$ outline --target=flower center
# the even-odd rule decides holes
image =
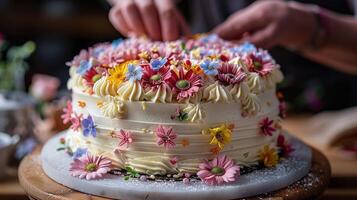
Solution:
[[[190,82],[186,80],[180,80],[176,82],[176,87],[182,90],[184,90],[190,88]]]
[[[224,168],[218,167],[214,167],[211,169],[211,173],[213,173],[215,175],[223,175],[225,172]]]
[[[161,76],[158,74],[156,74],[152,76],[151,75],[150,80],[154,81],[158,81],[161,80]]]
[[[216,137],[216,138],[219,142],[223,142],[223,135],[221,131],[220,131],[218,132],[217,133],[215,137]]]
[[[262,63],[258,61],[254,61],[253,64],[255,69],[257,70],[261,70],[262,68]]]
[[[90,163],[86,165],[85,170],[89,172],[92,172],[96,170],[96,164],[94,163]]]

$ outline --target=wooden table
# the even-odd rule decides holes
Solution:
[[[60,200],[81,199],[104,200],[107,199],[78,192],[68,188],[55,182],[45,175],[41,167],[41,163],[39,155],[40,151],[38,148],[36,151],[29,155],[21,162],[18,173],[20,183],[30,198],[41,200],[47,199]],[[315,198],[321,195],[326,188],[327,188],[331,173],[329,164],[327,160],[320,152],[313,150],[313,155],[312,168],[308,175],[294,184],[278,191],[247,199],[281,199],[298,200]]]

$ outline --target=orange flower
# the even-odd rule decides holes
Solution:
[[[220,151],[220,148],[217,146],[210,149],[210,150],[214,155],[218,155]]]
[[[186,138],[185,138],[181,140],[181,143],[183,147],[185,147],[189,145],[190,144],[188,139]]]
[[[103,104],[103,101],[98,101],[96,104],[98,108],[102,108]]]
[[[78,101],[78,106],[82,108],[84,108],[86,105],[87,104],[83,101]]]

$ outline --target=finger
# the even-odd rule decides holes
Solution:
[[[136,0],[135,2],[139,9],[141,14],[141,17],[143,21],[147,34],[148,32],[149,37],[153,39],[154,40],[162,40],[161,36],[160,23],[158,12],[152,0]]]
[[[248,36],[247,40],[259,47],[266,48],[270,48],[277,44],[276,29],[277,28],[273,25],[270,25],[265,28],[258,31],[249,36]]]
[[[176,16],[177,21],[178,19],[179,28],[180,26],[180,31],[182,31],[182,33],[184,36],[188,36],[187,37],[191,35],[191,32],[189,27],[186,21],[182,15],[179,11],[175,10]]]
[[[155,0],[155,3],[159,13],[161,28],[162,37],[164,41],[169,41],[177,39],[179,36],[179,25],[177,21],[175,12],[175,8],[171,0]]]
[[[248,8],[248,9],[241,11],[239,11],[234,14],[228,18],[225,22],[214,29],[214,32],[218,34],[222,38],[230,40],[235,39],[240,39],[244,33],[249,33],[264,26],[267,22],[267,20],[263,12],[255,11],[257,10],[253,9]]]
[[[121,0],[121,10],[124,18],[130,29],[130,31],[139,35],[141,35],[146,34],[143,22],[142,21],[140,13],[134,1],[130,0]]]
[[[119,6],[116,6],[112,8],[109,13],[109,19],[112,24],[116,30],[120,32],[122,35],[127,36],[130,31],[130,30],[123,17]]]

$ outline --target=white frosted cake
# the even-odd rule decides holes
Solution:
[[[70,63],[70,79],[67,86],[72,90],[72,101],[69,101],[62,117],[65,123],[72,123],[65,139],[61,141],[67,151],[74,159],[69,173],[80,178],[92,179],[104,177],[106,173],[120,174],[127,178],[137,178],[141,180],[171,179],[183,181],[187,183],[194,179],[211,185],[237,181],[239,174],[266,167],[272,168],[293,150],[281,133],[280,123],[284,106],[276,94],[276,83],[284,79],[278,66],[266,50],[259,49],[248,43],[240,45],[220,39],[215,35],[200,35],[195,37],[171,42],[153,42],[143,38],[134,38],[101,44],[80,52]]]

